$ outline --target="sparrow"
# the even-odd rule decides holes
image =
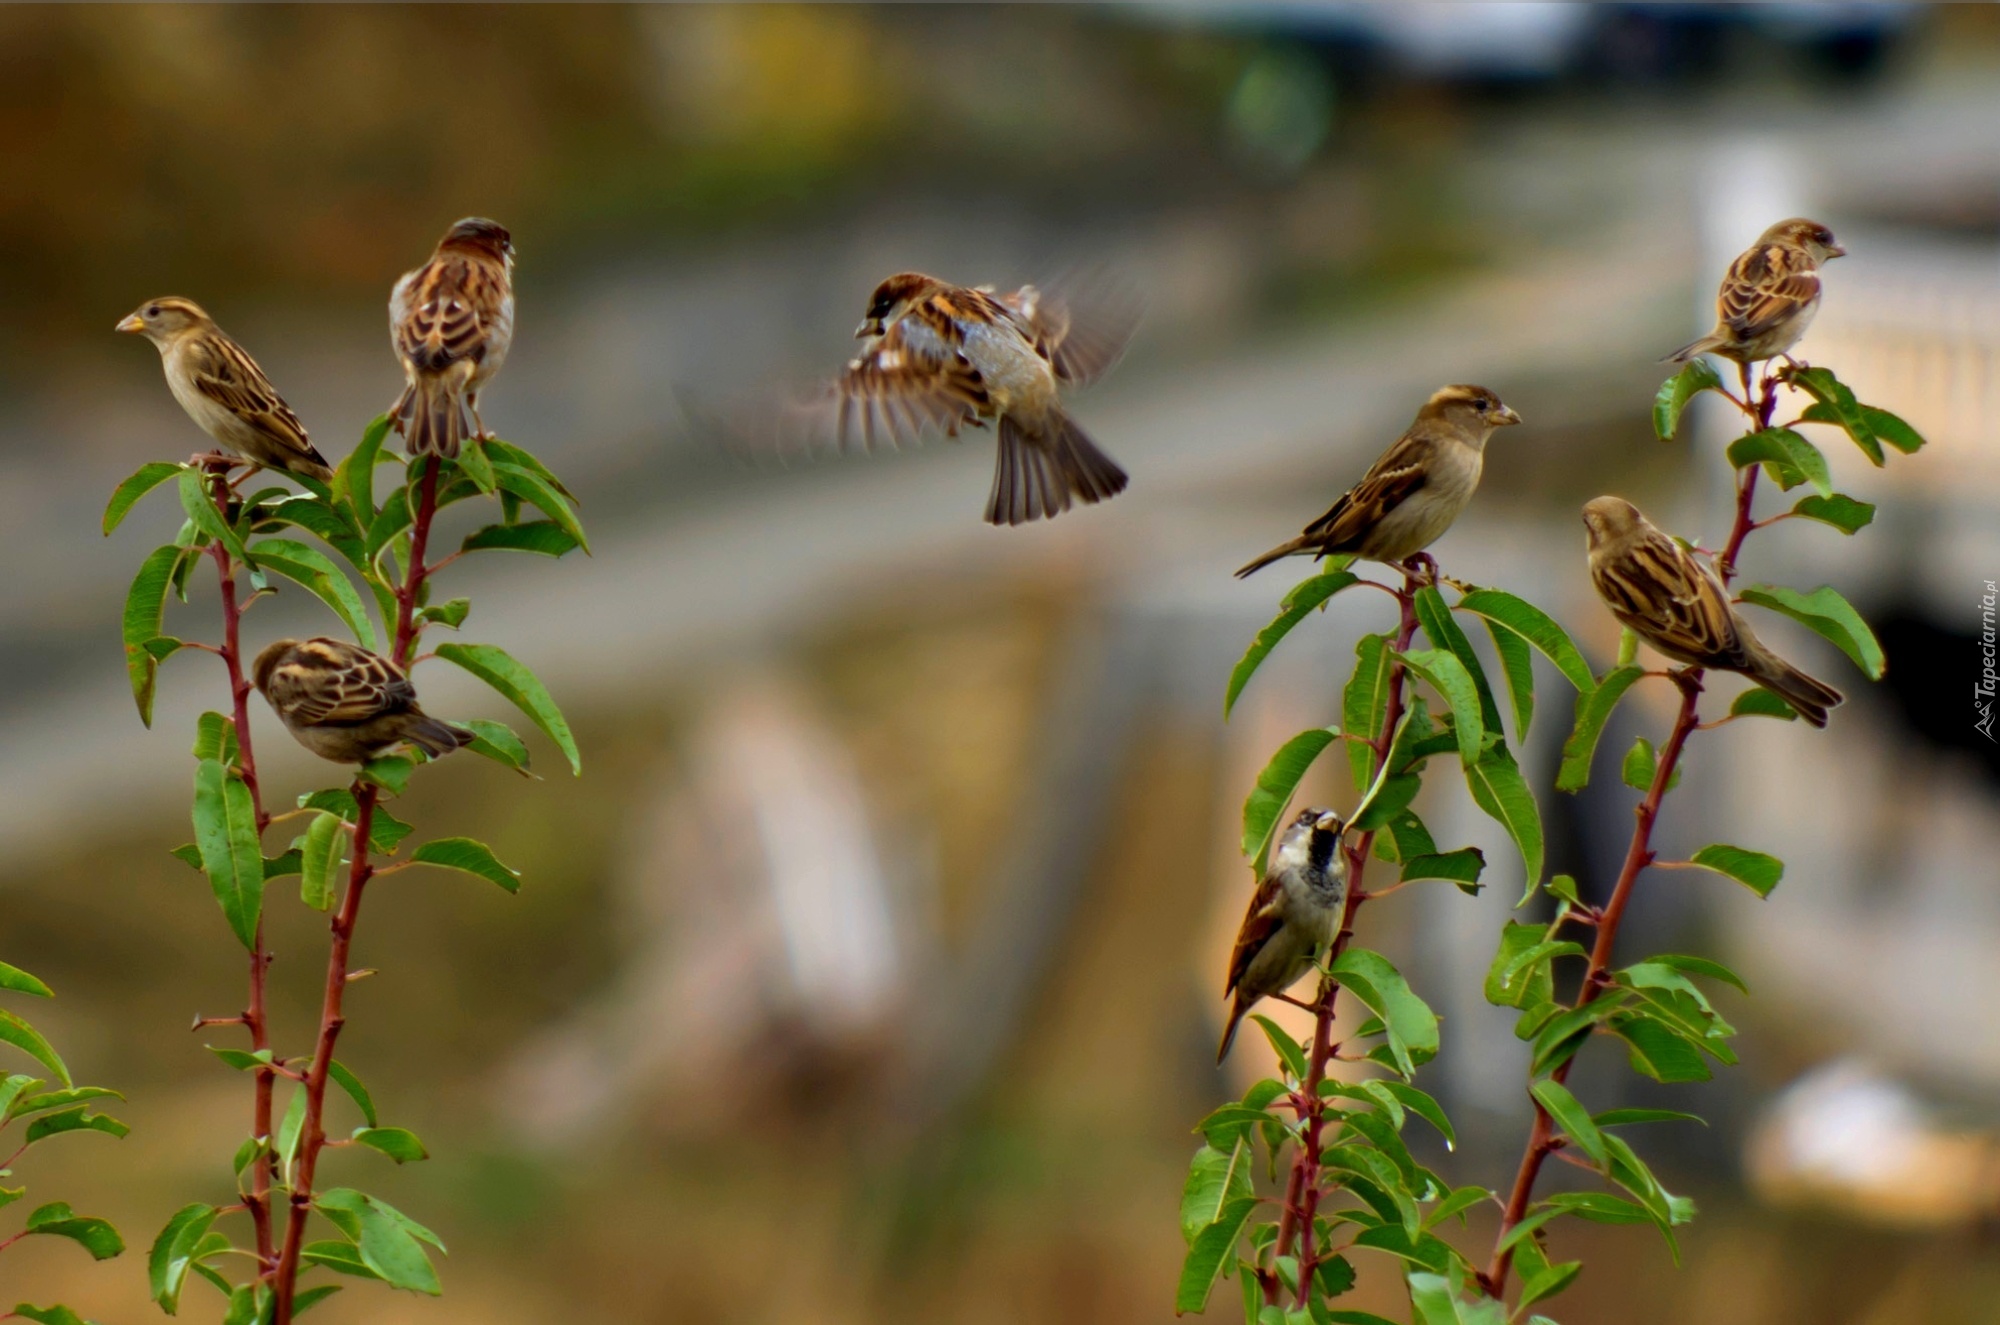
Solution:
[[[916,441],[933,432],[956,438],[961,428],[996,425],[999,457],[984,519],[993,525],[1018,525],[1110,498],[1127,487],[1128,474],[1092,441],[1063,407],[1062,391],[1094,383],[1114,366],[1137,322],[1137,301],[1109,289],[1023,287],[1003,296],[989,286],[965,288],[911,271],[889,277],[876,287],[855,335],[866,343],[840,376],[781,421],[782,440],[846,449]]]
[[[1827,725],[1829,709],[1843,702],[1842,694],[1779,658],[1759,641],[1712,570],[1651,522],[1632,503],[1616,496],[1599,496],[1583,506],[1591,581],[1613,616],[1665,656],[1688,665],[1736,672],[1782,697],[1816,728]]]
[[[1794,218],[1772,225],[1753,246],[1734,259],[1723,279],[1717,297],[1717,322],[1713,331],[1670,354],[1667,361],[1682,362],[1700,354],[1714,353],[1743,365],[1784,355],[1804,334],[1818,309],[1821,295],[1820,264],[1846,254],[1827,227],[1810,219]]]
[[[264,648],[252,666],[255,686],[300,744],[321,757],[339,763],[363,763],[405,740],[435,759],[474,740],[474,733],[427,716],[417,705],[414,686],[391,661],[356,645],[326,636],[305,640],[281,639]]]
[[[1282,992],[1308,971],[1339,930],[1347,894],[1347,862],[1338,850],[1346,825],[1332,810],[1309,808],[1300,812],[1285,830],[1239,928],[1231,956],[1225,993],[1234,999],[1217,1055],[1218,1065],[1227,1056],[1241,1019],[1259,999]]]
[[[115,331],[145,335],[158,349],[169,389],[188,415],[224,452],[250,461],[254,467],[267,467],[329,481],[333,470],[310,442],[306,429],[251,356],[190,299],[170,295],[147,302],[116,324]]]
[[[455,223],[440,240],[430,260],[396,282],[389,304],[392,343],[405,371],[407,386],[390,411],[411,455],[456,456],[468,431],[465,411],[470,410],[473,434],[482,440],[490,437],[478,415],[476,400],[479,390],[502,366],[510,345],[514,321],[512,282],[513,248],[509,231],[494,221],[471,216]]]
[[[1239,579],[1289,555],[1309,554],[1316,557],[1345,553],[1400,566],[1445,533],[1470,502],[1481,478],[1485,446],[1495,428],[1521,423],[1520,416],[1485,387],[1452,384],[1436,391],[1419,411],[1411,426],[1327,512],[1306,527],[1302,535],[1265,553],[1235,572]]]

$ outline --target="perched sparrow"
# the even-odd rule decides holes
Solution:
[[[1753,246],[1734,259],[1722,281],[1717,298],[1716,329],[1668,356],[1670,362],[1683,362],[1700,354],[1714,353],[1744,365],[1785,354],[1803,336],[1817,310],[1821,298],[1820,264],[1845,254],[1827,227],[1809,219],[1795,218],[1770,226]]]
[[[1432,394],[1409,428],[1375,463],[1363,477],[1298,537],[1269,551],[1235,572],[1240,579],[1288,555],[1309,554],[1317,558],[1344,552],[1387,564],[1402,564],[1444,534],[1469,503],[1482,475],[1484,450],[1494,428],[1521,423],[1520,417],[1485,387],[1452,384]]]
[[[117,332],[144,334],[159,350],[170,391],[189,416],[224,451],[263,466],[328,480],[334,473],[310,441],[305,428],[247,352],[219,328],[204,310],[188,299],[169,296],[150,301],[116,324]]]
[[[474,733],[427,716],[416,704],[415,689],[404,673],[387,659],[345,641],[318,636],[307,640],[280,639],[264,649],[254,661],[254,684],[297,740],[315,754],[338,763],[362,763],[405,740],[435,759],[473,740]]]
[[[1004,296],[987,287],[963,288],[914,272],[886,278],[875,290],[856,335],[867,343],[838,379],[780,421],[781,442],[872,449],[877,443],[900,444],[936,431],[956,437],[961,427],[997,422],[998,462],[985,518],[991,524],[1015,525],[1067,511],[1074,499],[1091,504],[1114,496],[1127,486],[1127,474],[1091,441],[1061,405],[1062,387],[1088,385],[1113,367],[1138,319],[1136,301],[1108,292],[1023,288]]]
[[[1338,850],[1345,825],[1333,810],[1304,809],[1285,831],[1239,929],[1232,953],[1225,993],[1235,996],[1218,1052],[1218,1064],[1226,1057],[1241,1019],[1258,1000],[1283,991],[1310,970],[1319,953],[1332,942],[1340,926],[1347,890],[1347,863]]]
[[[412,455],[455,457],[468,430],[465,414],[469,408],[477,437],[489,437],[477,413],[476,394],[501,367],[510,345],[514,319],[512,283],[513,248],[508,230],[491,220],[473,217],[457,221],[441,239],[428,263],[404,275],[393,288],[389,308],[392,343],[406,373],[407,386],[390,412]]]
[[[1813,726],[1825,727],[1829,709],[1840,704],[1844,696],[1777,657],[1758,640],[1713,572],[1651,522],[1631,503],[1616,496],[1600,496],[1584,505],[1592,583],[1616,619],[1669,658],[1694,666],[1737,672],[1785,699]]]

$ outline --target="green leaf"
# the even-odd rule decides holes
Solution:
[[[492,465],[499,488],[539,508],[581,547],[588,555],[589,545],[582,527],[567,501],[556,490],[537,474],[519,466],[503,462]]]
[[[183,468],[179,471],[178,490],[183,509],[197,530],[211,541],[220,543],[237,560],[254,565],[237,530],[226,522],[214,505],[206,476],[200,471]]]
[[[37,1307],[22,1301],[12,1308],[12,1315],[36,1322],[40,1325],[95,1325],[95,1323],[86,1321],[70,1308],[59,1304],[53,1304],[47,1307]]]
[[[371,850],[385,854],[393,854],[400,843],[414,830],[412,825],[397,818],[378,803],[373,813],[370,837]],[[329,788],[303,795],[297,800],[300,808],[318,809],[336,815],[352,826],[358,815],[358,806],[351,792],[345,788]]]
[[[1701,1053],[1681,1034],[1650,1016],[1626,1014],[1608,1020],[1606,1029],[1627,1042],[1629,1062],[1633,1070],[1664,1083],[1703,1081],[1711,1079],[1712,1073]]]
[[[1307,729],[1288,740],[1271,758],[1258,775],[1256,783],[1243,805],[1241,848],[1244,854],[1254,856],[1254,870],[1261,875],[1267,862],[1269,848],[1279,830],[1279,820],[1305,773],[1329,744],[1340,736],[1337,727]]]
[[[1500,1302],[1484,1298],[1466,1302],[1459,1298],[1452,1280],[1442,1275],[1412,1271],[1408,1276],[1409,1290],[1418,1325],[1507,1325],[1507,1310]]]
[[[496,490],[496,478],[493,466],[480,439],[467,437],[454,461],[460,470],[480,492],[490,494]]]
[[[1261,1014],[1252,1013],[1251,1018],[1261,1029],[1274,1050],[1295,1079],[1303,1080],[1307,1073],[1307,1058],[1305,1049],[1277,1024]]]
[[[183,465],[166,462],[149,462],[118,485],[109,501],[102,520],[102,529],[105,536],[111,534],[137,502],[150,491],[182,471]]]
[[[1706,1125],[1705,1120],[1695,1114],[1671,1110],[1650,1108],[1623,1108],[1604,1111],[1593,1116],[1593,1120],[1599,1128],[1655,1122],[1676,1121],[1692,1121]],[[1638,1220],[1644,1220],[1642,1211],[1638,1216]],[[1637,1222],[1636,1219],[1622,1222]]]
[[[1870,679],[1880,679],[1886,669],[1883,652],[1872,631],[1854,608],[1831,586],[1822,586],[1807,595],[1783,586],[1754,585],[1745,588],[1740,595],[1742,601],[1757,604],[1791,617],[1832,642],[1850,657]]]
[[[391,492],[381,509],[367,525],[364,544],[370,564],[375,564],[383,549],[413,524],[407,488],[399,487]]]
[[[324,1240],[307,1244],[301,1250],[301,1257],[305,1262],[340,1273],[379,1281],[384,1277],[368,1265],[361,1255],[359,1247],[350,1241]]]
[[[1864,422],[1875,436],[1905,454],[1912,454],[1924,447],[1925,439],[1900,417],[1888,411],[1862,404],[1859,409]]]
[[[1395,966],[1380,954],[1366,949],[1349,947],[1332,963],[1331,972],[1356,998],[1382,1018],[1393,1043],[1400,1041],[1414,1054],[1427,1058],[1435,1055],[1439,1046],[1438,1023],[1432,1010],[1411,989]]]
[[[1730,716],[1766,716],[1788,721],[1797,720],[1798,712],[1781,697],[1759,686],[1752,686],[1739,693],[1731,704]]]
[[[1359,577],[1343,569],[1312,577],[1295,586],[1284,598],[1279,616],[1260,631],[1243,657],[1232,670],[1225,696],[1224,715],[1225,721],[1245,686],[1280,640],[1311,612],[1343,589],[1359,582]]]
[[[239,751],[233,720],[218,712],[206,711],[198,717],[196,738],[191,748],[191,755],[197,760],[213,760],[232,766],[237,763]]]
[[[124,1249],[122,1238],[108,1222],[97,1218],[75,1216],[67,1204],[56,1202],[39,1207],[28,1216],[25,1229],[27,1233],[64,1237],[74,1241],[85,1248],[95,1260],[102,1261],[119,1255]]]
[[[59,1079],[65,1087],[73,1086],[73,1082],[64,1063],[47,1041],[31,1025],[10,1011],[0,1008],[0,1043],[8,1043],[27,1053]]]
[[[1544,1079],[1532,1083],[1530,1091],[1534,1098],[1578,1148],[1600,1167],[1608,1163],[1608,1155],[1603,1138],[1588,1113],[1563,1084],[1552,1079]]]
[[[1191,1245],[1199,1233],[1217,1220],[1230,1202],[1253,1194],[1252,1168],[1253,1160],[1251,1143],[1241,1136],[1227,1151],[1206,1145],[1196,1152],[1184,1186],[1180,1216],[1184,1240]]]
[[[1640,736],[1625,757],[1622,768],[1622,779],[1626,785],[1643,792],[1649,791],[1657,774],[1657,755],[1650,740]],[[1685,767],[1684,762],[1678,762],[1666,786],[1669,791],[1678,786]]]
[[[525,449],[497,438],[488,438],[482,444],[493,462],[509,464],[535,475],[560,495],[573,502],[577,500],[574,494],[540,461]]]
[[[488,846],[473,839],[462,837],[436,839],[421,845],[412,852],[409,858],[412,863],[423,863],[465,872],[494,883],[511,893],[519,890],[519,874],[500,863]]]
[[[1514,713],[1517,740],[1524,740],[1531,725],[1535,705],[1533,657],[1527,639],[1488,620],[1488,633],[1495,648]]]
[[[346,504],[353,513],[359,527],[367,529],[376,515],[372,487],[373,471],[382,458],[382,447],[391,425],[387,414],[376,418],[368,425],[355,449],[337,468],[330,492],[334,501]]]
[[[1815,367],[1786,373],[1785,378],[1788,384],[1806,392],[1815,398],[1815,403],[1804,410],[1800,416],[1803,421],[1827,423],[1841,427],[1877,468],[1884,464],[1884,456],[1878,439],[1865,414],[1850,389],[1825,368]]]
[[[1203,1134],[1211,1148],[1226,1151],[1238,1140],[1267,1123],[1282,1123],[1277,1116],[1264,1107],[1231,1102],[1212,1111],[1195,1129]]]
[[[1397,817],[1407,812],[1408,807],[1422,788],[1422,777],[1415,773],[1384,777],[1376,793],[1353,819],[1350,827],[1357,832],[1377,831],[1386,827]]]
[[[1433,1206],[1426,1216],[1425,1222],[1426,1228],[1433,1228],[1454,1216],[1461,1216],[1466,1211],[1478,1205],[1496,1201],[1496,1194],[1488,1189],[1475,1185],[1467,1185],[1454,1190],[1444,1199]]]
[[[414,760],[400,755],[383,755],[370,760],[359,768],[357,776],[360,780],[371,783],[394,795],[399,795],[404,791],[416,766]]]
[[[1484,995],[1487,1001],[1497,1006],[1524,1008],[1547,1002],[1553,995],[1553,976],[1546,959],[1533,961],[1528,955],[1548,946],[1545,942],[1546,925],[1531,923],[1509,922],[1504,926],[1495,957],[1484,980]]]
[[[1783,489],[1789,490],[1803,483],[1810,483],[1821,498],[1833,496],[1832,478],[1825,457],[1811,442],[1790,428],[1774,427],[1740,437],[1728,447],[1727,455],[1732,466],[1738,469],[1761,463]]]
[[[1406,862],[1400,876],[1400,882],[1437,879],[1450,881],[1470,895],[1477,895],[1479,887],[1478,881],[1485,865],[1484,853],[1477,847],[1466,847],[1447,853],[1429,854],[1413,857]]]
[[[1444,649],[1410,651],[1399,655],[1409,671],[1426,681],[1446,702],[1451,710],[1461,761],[1468,770],[1480,759],[1484,743],[1485,729],[1481,713],[1481,698],[1471,675],[1456,656]]]
[[[37,1118],[27,1127],[24,1139],[27,1144],[31,1145],[51,1136],[74,1131],[98,1131],[120,1139],[129,1133],[129,1127],[108,1115],[87,1113],[87,1106],[79,1105]]]
[[[363,647],[371,651],[380,651],[380,642],[366,608],[350,580],[328,557],[305,544],[290,539],[264,538],[251,548],[259,566],[296,582],[320,599],[338,615]]]
[[[1610,1177],[1634,1196],[1665,1237],[1677,1265],[1678,1247],[1672,1232],[1673,1227],[1687,1222],[1693,1217],[1694,1207],[1692,1201],[1669,1194],[1623,1138],[1615,1134],[1605,1134],[1605,1141],[1612,1158]]]
[[[253,1052],[224,1046],[204,1045],[224,1063],[235,1070],[241,1071],[273,1066],[274,1052],[267,1048]]]
[[[1412,862],[1422,856],[1439,854],[1436,842],[1422,822],[1413,812],[1406,810],[1389,820],[1385,828],[1394,847],[1394,859],[1405,862]],[[1378,838],[1378,850],[1381,843]]]
[[[1406,1187],[1403,1174],[1387,1156],[1370,1146],[1347,1144],[1329,1147],[1323,1152],[1322,1163],[1327,1170],[1355,1175],[1359,1181],[1346,1184],[1358,1195],[1369,1185],[1386,1198],[1394,1214],[1389,1225],[1409,1239],[1416,1238],[1421,1232],[1421,1218],[1412,1195]]]
[[[1656,435],[1662,440],[1671,440],[1677,433],[1681,417],[1688,404],[1701,392],[1721,388],[1720,378],[1704,358],[1694,358],[1659,388],[1654,403],[1653,418]]]
[[[424,607],[417,615],[426,622],[434,622],[452,629],[460,627],[470,611],[470,599],[461,597],[452,599],[443,604]]]
[[[157,548],[143,561],[129,589],[123,613],[123,641],[132,691],[144,725],[150,728],[159,657],[146,647],[150,642],[168,637],[162,636],[165,604],[181,549],[170,545]]]
[[[103,1087],[80,1087],[31,1094],[9,1103],[9,1093],[0,1088],[0,1117],[9,1120],[39,1112],[66,1107],[84,1101],[107,1098],[123,1100],[124,1096],[119,1092]],[[23,1077],[8,1077],[7,1082],[23,1082],[27,1086],[34,1086],[42,1083]]]
[[[295,1295],[293,1305],[293,1316],[295,1320],[313,1306],[340,1291],[341,1285],[327,1284],[301,1289]]]
[[[1573,731],[1565,743],[1556,785],[1559,790],[1575,793],[1589,783],[1594,753],[1603,728],[1626,691],[1645,674],[1638,666],[1622,666],[1606,674],[1594,688],[1578,694]]]
[[[1480,659],[1436,587],[1428,586],[1417,591],[1413,599],[1414,610],[1427,639],[1436,647],[1447,651],[1461,663],[1479,696],[1480,731],[1498,734],[1502,731],[1499,711]]]
[[[1360,737],[1373,737],[1381,728],[1386,711],[1393,654],[1389,637],[1378,633],[1362,636],[1356,646],[1356,665],[1343,692],[1343,723],[1346,730]],[[1374,770],[1374,754],[1361,739],[1347,744],[1353,784],[1362,788],[1370,783]]]
[[[215,760],[203,760],[197,765],[193,817],[197,845],[215,897],[237,938],[247,948],[254,948],[264,886],[264,864],[252,797],[242,779]]]
[[[1732,986],[1741,992],[1748,994],[1747,985],[1739,974],[1722,964],[1705,958],[1672,954],[1662,954],[1647,959],[1650,964],[1668,967],[1687,974],[1712,978]]]
[[[1454,1150],[1456,1142],[1455,1130],[1443,1110],[1431,1096],[1407,1083],[1390,1078],[1364,1083],[1364,1089],[1377,1090],[1389,1096],[1411,1112],[1422,1118],[1440,1133],[1448,1150]]]
[[[302,494],[291,494],[266,508],[256,527],[260,532],[288,525],[298,527],[320,538],[357,569],[366,573],[368,568],[364,537],[365,527],[357,521],[350,507]]]
[[[1584,1266],[1582,1260],[1547,1266],[1523,1283],[1516,1309],[1546,1300],[1566,1290],[1582,1272]]]
[[[1762,897],[1767,897],[1782,878],[1784,867],[1782,862],[1771,855],[1725,844],[1711,844],[1700,849],[1690,858],[1692,863],[1725,875],[1744,884]]]
[[[1465,770],[1467,783],[1476,804],[1508,831],[1523,859],[1528,895],[1539,885],[1544,861],[1544,838],[1538,809],[1525,779],[1511,755],[1504,747],[1495,746],[1475,765]]]
[[[466,748],[477,754],[526,774],[530,766],[530,752],[518,735],[508,725],[495,721],[476,719],[454,720],[457,725],[475,733],[475,738]]]
[[[575,774],[580,775],[580,756],[567,723],[542,684],[531,671],[495,645],[448,643],[437,647],[437,656],[468,670],[517,706],[564,752]]]
[[[428,1152],[414,1133],[404,1128],[371,1126],[357,1129],[351,1134],[354,1141],[383,1153],[399,1164],[429,1159]]]
[[[300,850],[301,900],[311,908],[323,912],[331,910],[337,876],[344,859],[344,849],[349,838],[343,822],[338,816],[322,812],[314,816],[303,837]]]
[[[1531,1073],[1541,1075],[1553,1071],[1573,1055],[1596,1024],[1615,1016],[1627,997],[1623,991],[1611,990],[1580,1007],[1564,1011],[1549,1020],[1536,1032],[1531,1061]]]
[[[370,1094],[357,1076],[337,1059],[330,1063],[328,1071],[329,1078],[346,1092],[360,1110],[370,1128],[378,1126],[379,1120]]]
[[[467,535],[461,545],[461,551],[498,550],[514,550],[554,557],[560,557],[579,547],[580,543],[555,522],[543,520],[512,524],[498,524],[486,526]]]
[[[37,977],[8,963],[0,962],[0,989],[24,993],[47,998],[53,998],[53,991]]]
[[[183,1207],[172,1216],[156,1238],[149,1253],[148,1270],[151,1298],[168,1316],[177,1314],[180,1294],[188,1272],[195,1259],[195,1250],[209,1231],[218,1213],[216,1207],[202,1203],[193,1203]]]
[[[1812,495],[1803,498],[1791,508],[1794,515],[1831,525],[1844,534],[1851,535],[1872,522],[1876,510],[1875,506],[1837,493],[1828,496]]]
[[[1233,1263],[1236,1247],[1244,1227],[1257,1204],[1253,1196],[1233,1198],[1223,1206],[1216,1219],[1201,1230],[1191,1244],[1184,1260],[1176,1292],[1175,1314],[1204,1311],[1212,1286],[1225,1265]]]
[[[1511,594],[1499,590],[1482,588],[1468,591],[1455,607],[1482,617],[1492,629],[1498,627],[1517,635],[1550,660],[1579,693],[1593,689],[1597,683],[1581,653],[1563,628],[1539,608]]]

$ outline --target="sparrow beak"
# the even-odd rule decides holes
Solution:
[[[1522,420],[1516,411],[1503,405],[1497,412],[1489,416],[1489,421],[1494,427],[1520,424]]]
[[[1845,256],[1846,252],[1845,248],[1836,244],[1827,246],[1825,250],[1827,258],[1829,259]]]
[[[143,331],[145,324],[136,312],[128,315],[115,325],[114,330],[121,333],[138,333]]]
[[[1338,834],[1344,832],[1345,826],[1337,813],[1330,810],[1320,815],[1315,825],[1318,829]]]
[[[884,335],[884,329],[881,319],[869,318],[864,320],[858,325],[854,338],[861,339]]]

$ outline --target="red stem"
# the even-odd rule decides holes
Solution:
[[[238,770],[251,797],[259,838],[271,819],[262,801],[248,711],[249,683],[244,673],[240,637],[242,606],[237,597],[234,560],[219,541],[210,548],[217,566],[224,629],[223,646],[218,650],[228,674],[239,755]],[[250,1191],[243,1200],[254,1226],[260,1277],[270,1272],[275,1254],[270,1203],[275,1161],[267,1144],[253,1162]],[[270,1049],[266,993],[268,970],[272,960],[264,945],[261,916],[251,946],[248,1006],[240,1018],[249,1034],[253,1052]],[[253,1136],[264,1139],[271,1136],[275,1074],[269,1067],[258,1067],[253,1074]],[[222,520],[228,522],[231,497],[224,472],[214,474],[212,495]]]
[[[273,1325],[291,1325],[302,1249],[312,1208],[317,1162],[328,1141],[323,1129],[325,1097],[334,1050],[345,1020],[343,1002],[350,975],[348,961],[366,885],[375,872],[369,860],[373,817],[380,790],[373,784],[357,780],[354,789],[357,811],[353,828],[349,882],[333,920],[320,1022],[314,1054],[304,1080],[306,1104],[287,1227],[276,1275]],[[431,569],[424,564],[429,533],[437,508],[438,461],[425,459],[403,582],[395,590],[398,608],[391,658],[407,668],[421,630],[414,615],[421,588]]]
[[[1677,717],[1658,758],[1654,778],[1635,813],[1635,824],[1623,865],[1598,922],[1587,969],[1574,1006],[1582,1009],[1613,985],[1609,973],[1619,930],[1639,875],[1657,859],[1650,838],[1687,741],[1700,725],[1698,711],[1704,676],[1703,669],[1689,667],[1670,674],[1682,697]],[[1549,1114],[1535,1101],[1531,1131],[1505,1207],[1492,1260],[1479,1278],[1483,1290],[1503,1301],[1513,1260],[1513,1249],[1498,1250],[1499,1242],[1526,1217],[1541,1166],[1561,1143]],[[1753,464],[1738,473],[1735,515],[1730,538],[1714,564],[1725,585],[1733,578],[1742,545],[1756,523],[1752,516],[1759,466]],[[1756,429],[1769,428],[1776,403],[1776,380],[1766,372],[1760,395],[1753,396],[1750,369],[1746,364],[1742,370],[1746,400],[1756,399]],[[1550,1075],[1559,1083],[1565,1082],[1577,1055],[1573,1054]]]
[[[1320,1176],[1326,1106],[1318,1091],[1337,1046],[1331,1038],[1339,989],[1338,981],[1330,975],[1322,979],[1314,1005],[1317,1013],[1306,1079],[1302,1084],[1303,1134],[1293,1160],[1274,1256],[1290,1255],[1297,1246],[1298,1281],[1296,1302],[1301,1308],[1308,1303],[1316,1267],[1325,1258],[1315,1246],[1315,1218],[1321,1194]],[[1352,936],[1355,914],[1368,897],[1362,886],[1375,835],[1373,830],[1357,834],[1343,849],[1347,863],[1347,892],[1341,926],[1328,954],[1329,964],[1339,956]],[[1375,753],[1376,773],[1388,758],[1406,706],[1406,668],[1396,660],[1388,676],[1389,694],[1379,732],[1368,742]],[[1400,622],[1393,650],[1398,656],[1408,649],[1418,626],[1413,597],[1423,582],[1407,571],[1404,589],[1391,591],[1400,603]],[[1259,1275],[1267,1305],[1276,1305],[1282,1285],[1274,1270]]]

